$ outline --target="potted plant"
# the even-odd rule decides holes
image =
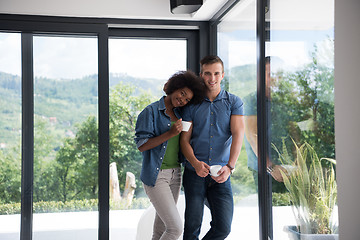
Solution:
[[[333,211],[337,201],[337,188],[335,176],[335,172],[333,167],[336,163],[335,159],[323,158],[319,159],[318,155],[312,146],[307,143],[298,146],[293,139],[295,149],[294,160],[288,152],[284,142],[281,152],[273,145],[279,156],[280,162],[285,166],[290,166],[280,171],[286,188],[289,192],[292,209],[298,226],[287,226],[284,230],[288,232],[290,239],[338,239],[337,228],[337,221],[333,221]],[[329,161],[331,166],[324,168],[321,164],[322,161]]]

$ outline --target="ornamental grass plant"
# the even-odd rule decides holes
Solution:
[[[337,233],[337,221],[333,221],[333,214],[334,208],[337,202],[337,187],[334,166],[337,162],[333,159],[325,158],[319,158],[315,150],[310,144],[306,143],[299,146],[293,141],[295,149],[294,155],[288,153],[284,140],[281,152],[273,145],[279,156],[280,162],[284,165],[291,165],[292,172],[280,171],[284,180],[285,188],[289,191],[292,208],[297,224],[298,231],[302,234],[332,234]],[[322,166],[322,161],[330,161],[326,168]]]

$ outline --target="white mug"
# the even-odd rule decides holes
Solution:
[[[218,171],[223,167],[220,165],[213,165],[211,166],[210,167],[210,175],[215,177],[219,176],[218,173]]]
[[[186,131],[186,133],[189,129],[192,123],[187,121],[182,121],[182,131]]]

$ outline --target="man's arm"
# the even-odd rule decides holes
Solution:
[[[190,145],[190,141],[192,133],[193,123],[190,128],[187,132],[182,132],[180,136],[180,144],[182,152],[185,157],[195,169],[196,172],[198,176],[202,177],[206,177],[209,173],[210,166],[205,163],[206,162],[200,161],[195,157],[195,155],[192,146]]]
[[[230,155],[228,163],[230,166],[234,168],[237,160],[240,154],[241,149],[244,135],[245,127],[244,116],[240,115],[232,115],[230,121],[230,127],[232,135],[232,143],[230,149]],[[229,167],[228,166],[224,166],[219,172],[219,176],[217,177],[213,177],[213,179],[219,183],[222,183],[226,181],[229,177],[231,173],[231,171]]]
[[[252,115],[250,116],[245,116],[245,134],[248,141],[251,146],[252,149],[256,156],[257,158],[258,156],[258,147],[257,140],[258,136],[257,131],[257,117],[256,115]],[[280,168],[283,172],[287,172],[286,171],[281,165],[273,165],[270,160],[267,163],[267,167],[269,172],[275,180],[279,182],[283,182],[283,180],[282,176],[280,172]]]
[[[257,158],[258,154],[258,147],[257,140],[258,142],[257,121],[257,117],[256,115],[252,115],[250,116],[245,116],[245,135],[252,149],[256,156]]]

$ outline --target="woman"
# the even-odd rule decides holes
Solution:
[[[149,105],[139,114],[136,126],[135,141],[143,156],[143,161],[141,173],[141,179],[143,183],[145,191],[154,207],[156,211],[156,215],[153,230],[152,240],[164,239],[167,240],[178,239],[182,232],[183,228],[182,222],[176,206],[179,195],[181,183],[181,167],[179,161],[179,135],[182,130],[182,121],[179,109],[189,103],[199,103],[203,99],[205,91],[205,87],[202,80],[193,73],[189,71],[183,71],[175,74],[170,78],[164,86],[164,92],[167,94],[159,100]]]

